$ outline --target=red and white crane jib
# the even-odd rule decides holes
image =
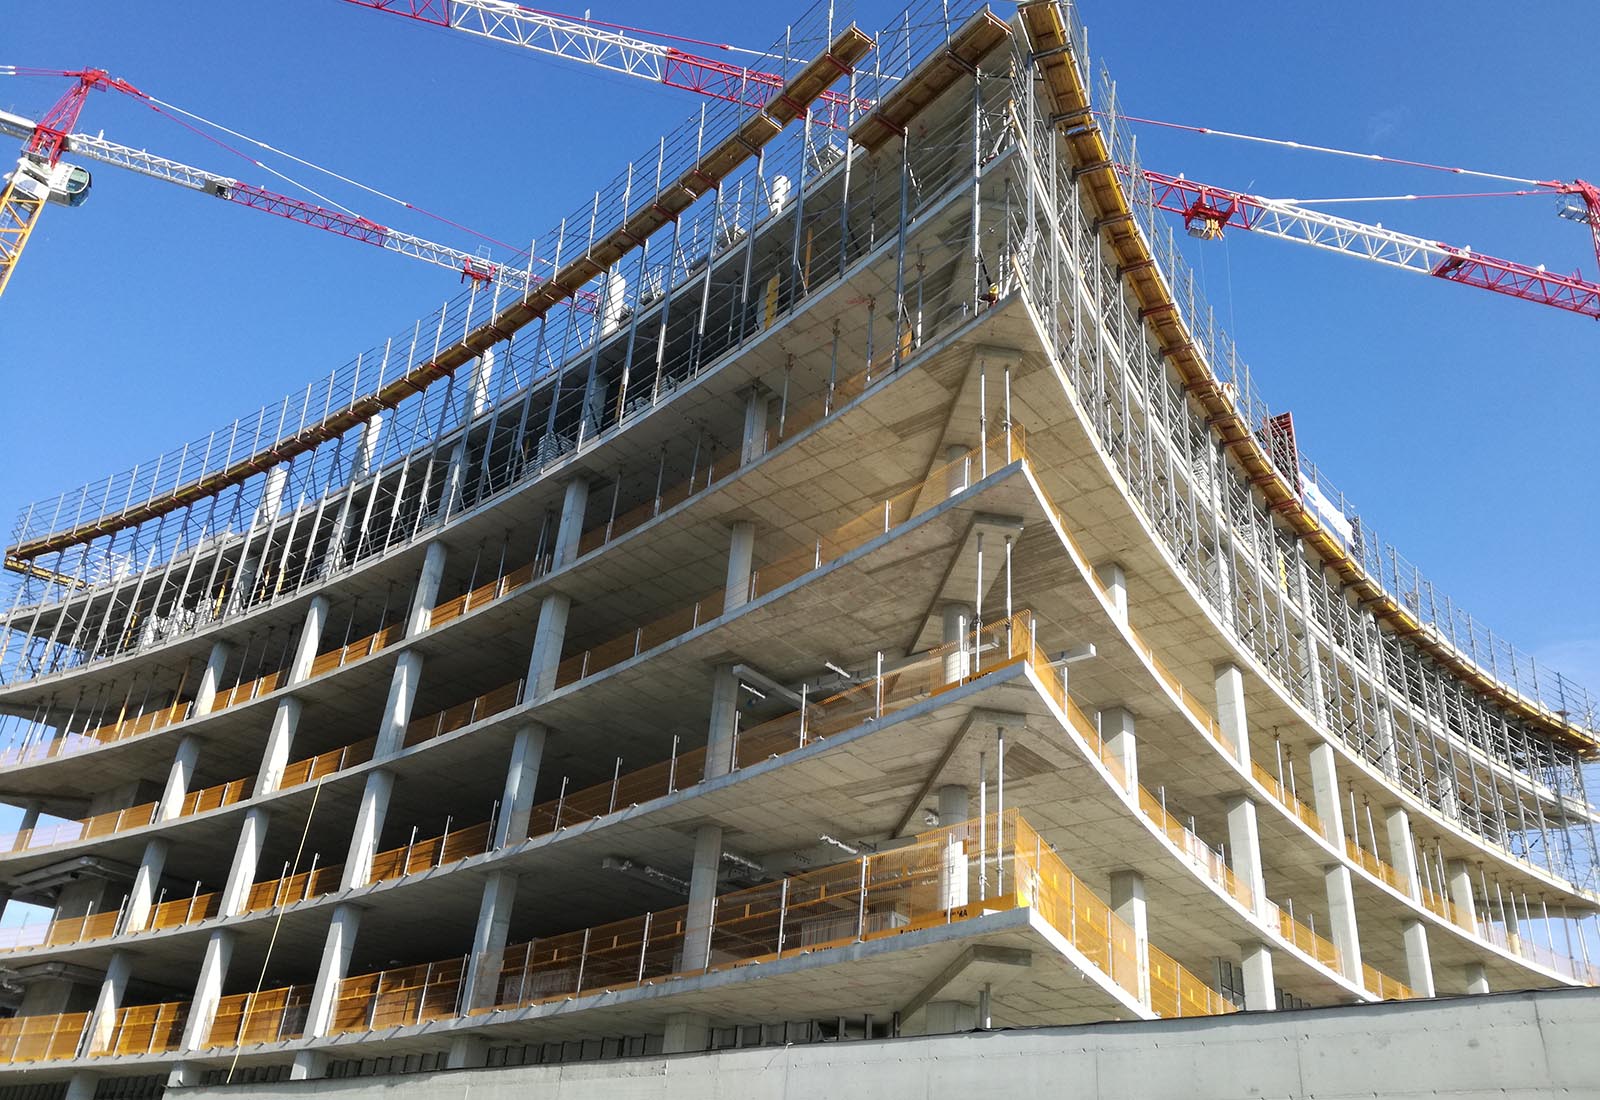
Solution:
[[[605,24],[524,7],[506,0],[346,0],[350,3],[604,69],[754,108],[765,107],[772,93],[785,86],[783,76],[701,56],[625,33]],[[811,106],[811,119],[831,129],[846,130],[853,119],[871,108],[870,102],[828,90]]]
[[[1600,284],[1591,283],[1576,275],[1562,275],[1454,246],[1339,217],[1295,204],[1242,193],[1144,169],[1142,175],[1151,188],[1151,200],[1157,208],[1182,215],[1190,235],[1212,240],[1228,228],[1241,229],[1362,258],[1555,307],[1600,319]],[[1582,194],[1582,185],[1548,185]]]
[[[479,256],[405,233],[359,215],[300,200],[93,135],[78,133],[61,135],[54,143],[58,154],[69,151],[74,158],[110,165],[225,199],[233,203],[272,214],[455,271],[476,281],[498,283],[514,294],[523,294],[543,280],[531,271],[493,263]],[[0,133],[27,138],[43,125],[0,111]],[[592,313],[597,296],[590,291],[578,296],[577,308]]]

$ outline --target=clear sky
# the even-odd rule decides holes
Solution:
[[[1597,443],[1592,424],[1600,387],[1592,320],[1274,240],[1237,238],[1191,250],[1208,292],[1274,406],[1293,410],[1301,443],[1378,529],[1484,623],[1600,691],[1600,589],[1593,580]],[[0,524],[29,501],[119,471],[295,390],[458,292],[452,273],[107,167],[81,209],[49,208],[0,307]],[[2,62],[53,68],[103,67],[157,96],[504,240],[525,243],[697,106],[694,95],[590,70],[329,0],[271,5],[77,3],[25,5],[7,14]],[[1600,119],[1592,110],[1593,44],[1570,5],[1317,3],[1242,0],[1223,9],[1083,0],[1094,55],[1117,77],[1129,113],[1535,177],[1600,176]],[[1151,130],[1140,139],[1147,166],[1273,196],[1365,195],[1495,188],[1477,181]],[[1339,212],[1506,257],[1596,276],[1588,231],[1555,217],[1553,199],[1512,198],[1349,206]],[[293,188],[121,96],[96,94],[78,128],[292,194]],[[783,5],[607,0],[594,16],[759,48],[782,34]],[[460,246],[475,243],[454,230],[344,187],[327,192],[376,220]],[[60,81],[0,77],[0,106],[36,118],[64,88]],[[868,30],[880,26],[899,5],[873,1],[855,9]],[[324,183],[307,170],[275,161],[306,182]]]

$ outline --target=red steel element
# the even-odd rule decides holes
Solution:
[[[447,28],[450,26],[448,0],[350,0],[350,2],[399,15],[409,18]]]
[[[1598,266],[1600,263],[1600,187],[1581,179],[1577,179],[1568,184],[1560,181],[1543,181],[1538,186],[1552,188],[1560,193],[1578,196],[1583,202],[1588,213],[1587,222],[1590,228]]]
[[[701,42],[696,39],[508,4],[492,5],[462,4],[453,9],[450,0],[345,0],[350,3],[445,28],[460,29],[630,75],[755,109],[766,106],[772,93],[785,85],[783,76],[693,54],[650,39]],[[831,129],[847,129],[851,118],[852,99],[847,95],[825,90],[810,112],[815,121]],[[630,63],[609,64],[577,43],[584,41],[602,42],[631,56]],[[536,44],[518,35],[513,27],[523,18],[550,31],[552,42]],[[857,117],[871,109],[870,101],[858,100],[853,103]],[[623,30],[647,37],[623,38],[615,33]],[[467,20],[482,20],[483,26],[464,26]]]
[[[781,89],[786,82],[782,76],[697,56],[674,48],[667,48],[662,58],[661,84],[756,109],[766,106],[772,92]],[[836,92],[824,91],[812,111],[814,120],[831,129],[845,129],[850,117],[851,98]],[[870,102],[858,99],[856,106],[858,115],[871,109]]]
[[[390,228],[365,217],[327,208],[269,191],[248,183],[234,182],[220,196],[234,203],[280,216],[292,221],[384,248],[391,236]],[[481,284],[494,281],[501,271],[501,267],[486,260],[469,259],[462,262],[462,277]],[[576,295],[576,306],[580,311],[593,313],[599,297],[593,292],[581,292]]]
[[[25,147],[26,153],[54,167],[65,148],[68,136],[76,125],[89,92],[96,88],[112,88],[142,99],[148,97],[127,82],[111,77],[105,70],[89,69],[63,73],[63,75],[75,78],[76,82],[49,110],[36,124],[35,131]]]
[[[1276,467],[1289,484],[1299,486],[1298,452],[1292,413],[1286,412],[1264,418],[1262,432],[1267,452]]]
[[[1576,275],[1562,275],[1457,247],[1327,215],[1320,212],[1144,169],[1157,208],[1181,215],[1191,236],[1213,240],[1226,228],[1250,230],[1337,251],[1600,319],[1600,286]],[[1573,184],[1543,184],[1582,196],[1590,212],[1590,226],[1600,249],[1600,190],[1579,180]]]

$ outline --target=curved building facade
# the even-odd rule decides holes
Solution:
[[[0,1021],[0,1097],[158,1095],[163,1086],[367,1074],[1424,997],[1600,982],[1585,943],[1596,914],[1595,821],[1581,767],[1599,748],[1589,696],[1492,637],[1383,543],[1301,454],[1217,329],[1139,186],[1136,160],[1068,5],[1025,3],[1015,16],[922,1],[872,36],[822,4],[786,35],[785,86],[761,109],[725,103],[669,135],[552,233],[516,289],[488,281],[275,407],[25,514],[6,562],[19,576],[0,651],[0,797],[26,809],[23,831],[0,841],[0,878],[12,899],[52,910],[0,943],[10,1017]]]

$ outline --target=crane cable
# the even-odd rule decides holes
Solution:
[[[355,188],[514,252],[515,246],[428,210],[397,196],[364,183],[183,108],[151,96],[149,101],[164,109],[161,113],[174,112],[203,125],[212,127],[233,137],[264,150],[279,155]],[[354,211],[325,197],[218,140],[202,133],[201,135],[269,172],[274,173],[345,212],[357,216]],[[192,130],[195,128],[175,119]]]
[[[254,989],[243,1002],[240,1019],[241,1037],[254,1001],[259,997],[266,975],[282,922],[285,910],[290,902],[286,901],[276,906],[277,910]],[[297,874],[322,786],[326,776],[318,778],[294,858],[290,865],[290,880]],[[230,1083],[238,1063],[243,1043],[237,1044],[227,1071],[225,1083]],[[308,878],[307,887],[311,886]]]
[[[1306,143],[1127,115],[1117,113],[1116,118],[1133,123],[1183,131],[1210,136],[1224,137],[1242,141],[1384,163],[1539,187],[1549,182],[1506,174],[1386,156]],[[1106,112],[1095,112],[1106,117]]]

